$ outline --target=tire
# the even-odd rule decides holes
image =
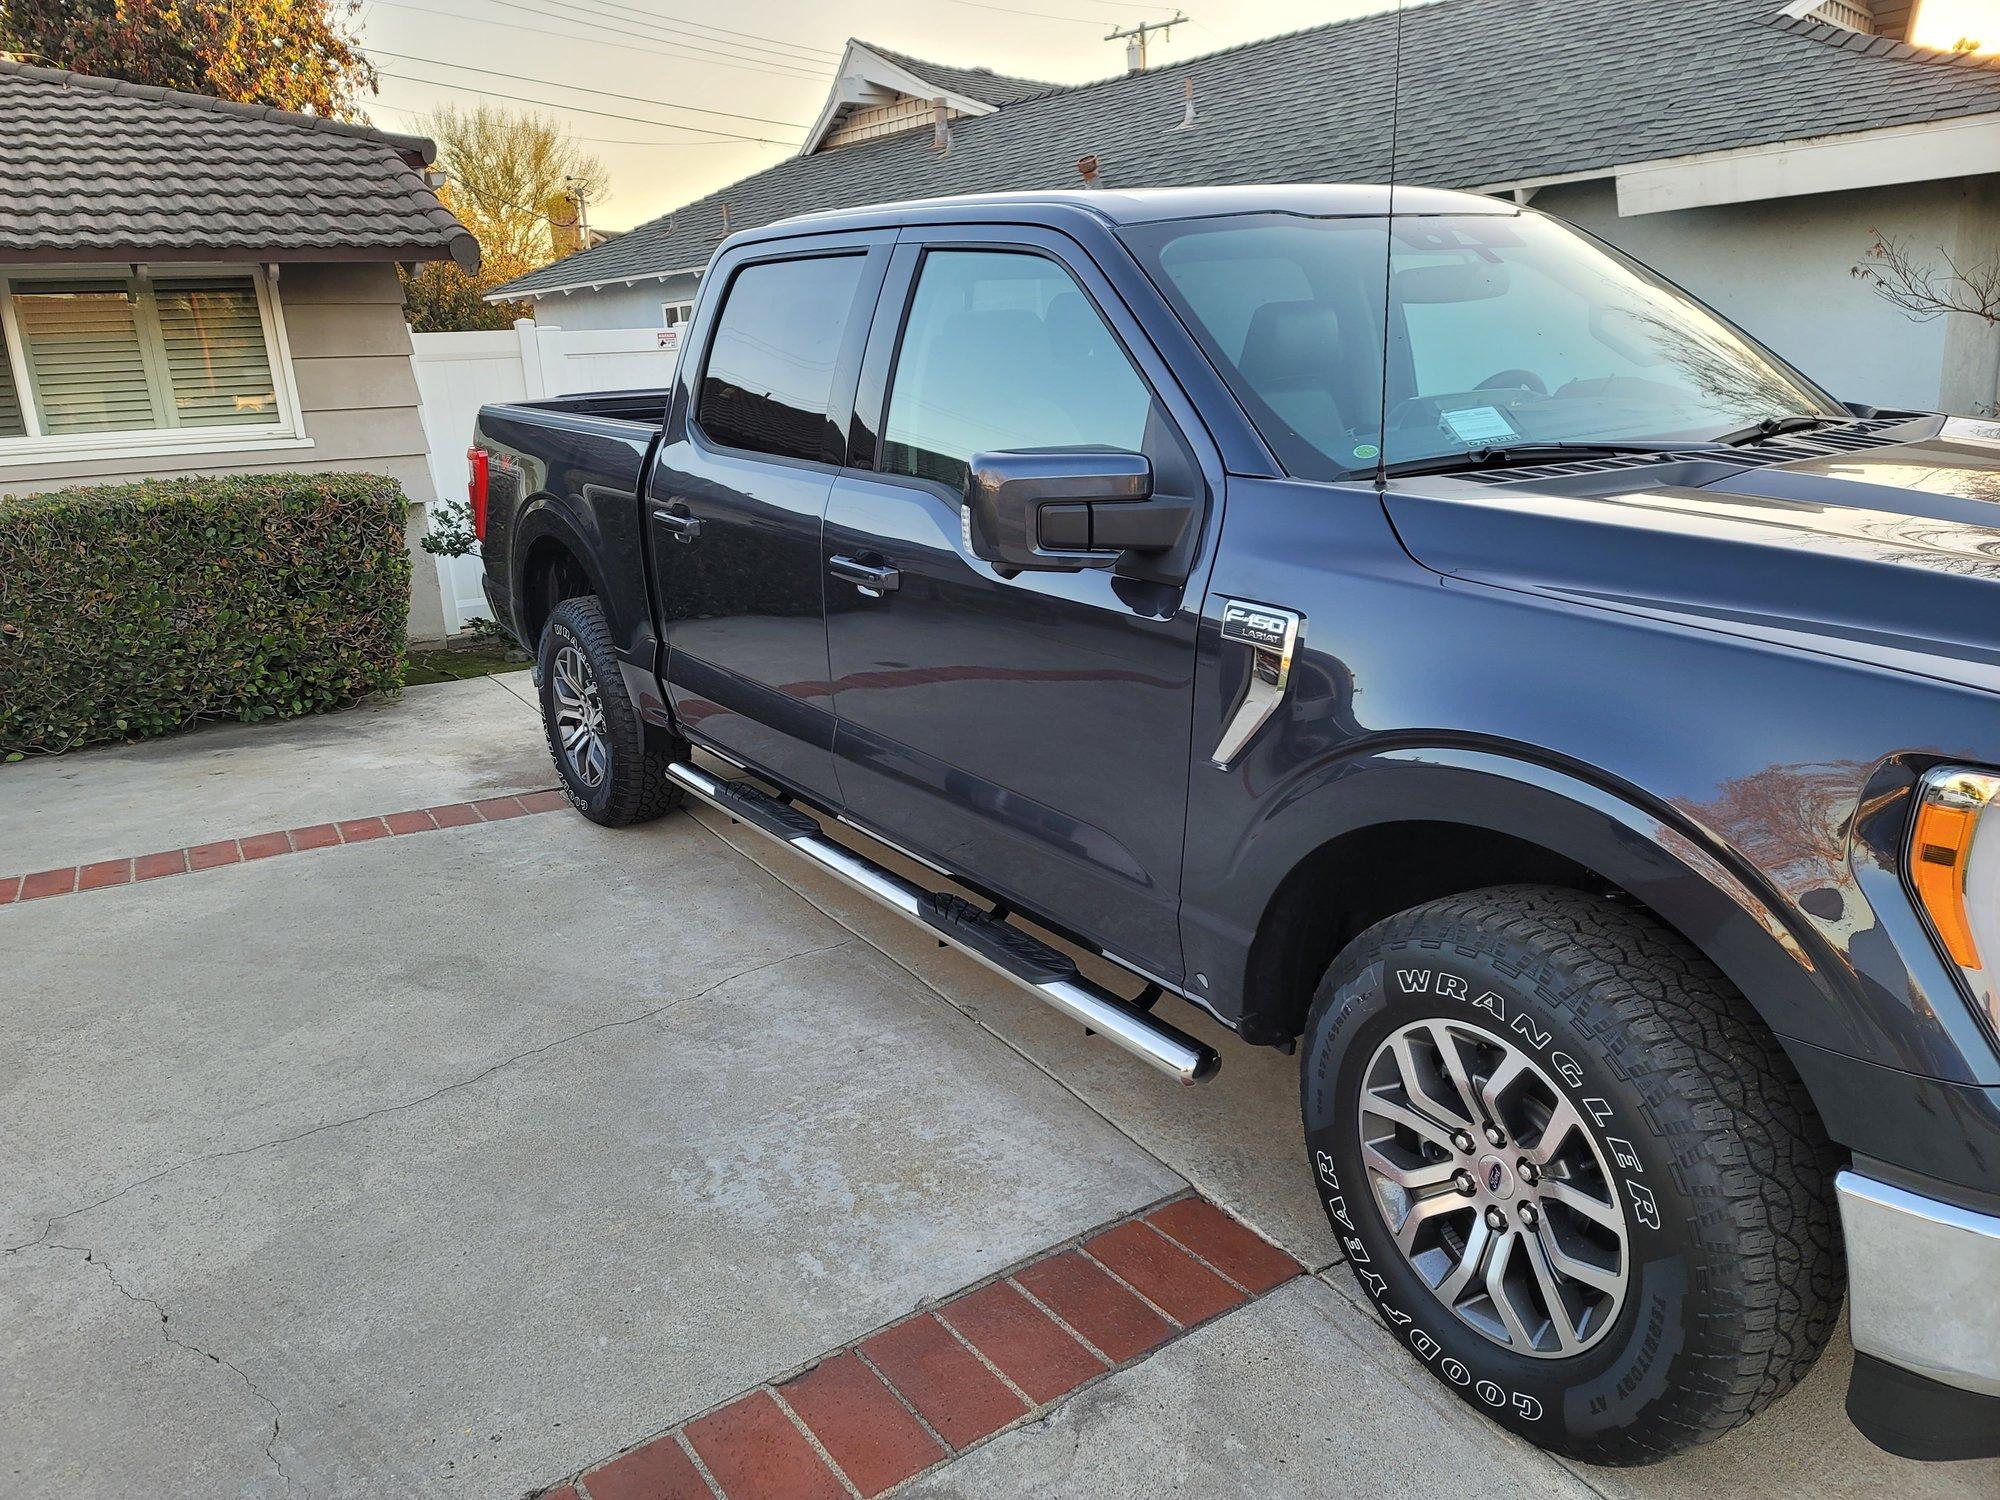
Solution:
[[[626,691],[602,610],[594,595],[565,598],[552,612],[539,642],[536,673],[545,734],[564,795],[586,818],[610,828],[653,821],[682,803],[682,790],[666,778],[667,764],[688,754],[685,742],[645,724]],[[565,734],[574,736],[581,727],[585,740],[574,755],[565,745]]]
[[[1376,924],[1339,955],[1320,983],[1301,1043],[1302,1107],[1308,1153],[1328,1216],[1362,1289],[1394,1336],[1464,1400],[1539,1446],[1592,1464],[1648,1464],[1732,1430],[1792,1388],[1821,1353],[1841,1309],[1845,1271],[1831,1184],[1838,1160],[1787,1057],[1720,972],[1678,935],[1634,909],[1566,888],[1519,886],[1482,890],[1420,906]],[[1462,1061],[1473,1109],[1445,1067],[1447,1047]],[[1475,1116],[1458,1140],[1444,1114]],[[1485,1132],[1491,1114],[1504,1147]]]

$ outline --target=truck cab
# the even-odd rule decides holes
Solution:
[[[1254,1044],[1298,1050],[1305,1152],[1337,1245],[1394,1336],[1462,1398],[1539,1444],[1595,1462],[1642,1463],[1730,1430],[1791,1387],[1820,1353],[1847,1297],[1858,1358],[1849,1411],[1872,1440],[1918,1458],[2000,1450],[2000,920],[2000,427],[1838,401],[1700,304],[1584,234],[1510,202],[1406,187],[1280,187],[989,195],[808,216],[733,236],[708,268],[672,388],[486,408],[474,439],[472,484],[494,614],[536,655],[552,755],[572,802],[602,824],[634,823],[701,797],[909,916],[1170,1075],[1195,1083],[1225,1061],[1170,1020],[1185,1002]],[[1081,949],[1119,982],[1086,979],[1068,953]]]

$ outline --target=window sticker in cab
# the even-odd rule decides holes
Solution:
[[[1456,438],[1470,447],[1482,447],[1509,442],[1519,437],[1518,430],[1500,410],[1490,405],[1443,412],[1441,420]]]

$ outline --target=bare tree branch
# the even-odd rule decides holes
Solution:
[[[1925,323],[1952,311],[2000,324],[2000,260],[1963,268],[1947,250],[1938,249],[1943,267],[1918,259],[1903,242],[1876,231],[1870,249],[1849,273],[1914,320]]]

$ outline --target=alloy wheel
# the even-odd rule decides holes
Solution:
[[[1537,1060],[1496,1033],[1463,1021],[1431,1019],[1404,1025],[1377,1048],[1366,1069],[1358,1108],[1361,1154],[1376,1204],[1400,1253],[1454,1316],[1497,1345],[1527,1356],[1560,1359],[1588,1350],[1612,1326],[1626,1297],[1631,1253],[1626,1217],[1609,1164],[1581,1116]]]
[[[555,718],[558,740],[573,777],[584,786],[594,788],[602,783],[608,770],[609,750],[602,700],[596,679],[583,652],[574,645],[563,645],[554,657],[551,688],[555,702]]]

